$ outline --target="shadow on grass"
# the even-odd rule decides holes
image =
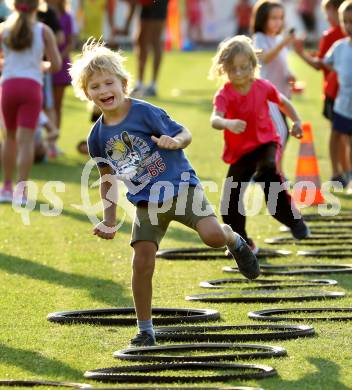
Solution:
[[[308,374],[301,378],[297,380],[284,380],[276,379],[276,385],[275,389],[296,390],[319,389],[328,389],[349,390],[352,388],[346,386],[340,382],[339,377],[339,373],[340,367],[334,362],[323,358],[309,357],[308,362],[315,366],[317,371]],[[263,380],[263,385],[265,382]]]
[[[9,255],[0,254],[0,268],[11,274],[22,275],[29,277],[33,279],[47,282],[67,288],[87,290],[93,299],[115,307],[119,305],[124,306],[132,306],[132,299],[130,293],[126,296],[125,288],[120,285],[115,283],[111,280],[75,274],[67,273],[45,265],[36,263],[32,261]]]
[[[10,347],[0,343],[0,362],[10,366],[18,367],[24,370],[40,376],[40,380],[50,377],[64,376],[72,380],[82,380],[82,372],[72,368],[68,365],[57,360],[43,356],[43,354],[23,349]],[[23,378],[10,378],[20,380]]]

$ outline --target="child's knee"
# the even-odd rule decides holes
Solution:
[[[153,274],[155,262],[155,256],[154,254],[146,253],[139,253],[134,255],[133,259],[132,264],[133,273],[135,274],[148,276]]]

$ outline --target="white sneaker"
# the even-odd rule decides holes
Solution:
[[[12,203],[13,197],[13,191],[6,188],[2,188],[0,191],[0,203]]]
[[[352,193],[352,180],[349,180],[349,181],[346,186],[345,189],[346,194],[351,195]]]

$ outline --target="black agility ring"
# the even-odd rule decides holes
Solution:
[[[271,346],[251,344],[215,343],[198,343],[196,344],[181,344],[162,346],[158,346],[130,348],[117,351],[113,353],[113,357],[125,360],[137,361],[168,362],[215,361],[219,361],[239,359],[247,359],[266,358],[286,356],[287,352],[284,348],[277,346]],[[232,351],[228,354],[219,354],[197,355],[188,356],[186,355],[171,355],[167,353],[191,352],[201,350],[208,352],[223,350]],[[159,356],[158,353],[164,353]]]
[[[347,321],[352,320],[352,315],[348,316],[316,317],[287,317],[275,316],[275,314],[303,313],[310,313],[341,312],[339,313],[347,312],[352,314],[352,308],[337,308],[330,307],[326,308],[300,308],[270,309],[254,311],[248,313],[248,317],[255,320],[272,321],[289,321],[296,320],[300,321],[304,320],[309,321],[326,321],[330,320],[337,321]]]
[[[294,279],[290,280],[280,279],[259,279],[253,280],[234,278],[227,278],[223,279],[220,279],[200,282],[199,286],[204,288],[213,289],[218,289],[231,288],[233,284],[237,285],[232,288],[239,288],[238,284],[248,283],[259,284],[259,286],[245,287],[241,287],[242,290],[253,289],[262,289],[264,284],[265,288],[275,289],[292,288],[301,287],[305,287],[328,286],[337,285],[337,281],[332,279]]]
[[[344,292],[315,291],[294,290],[295,295],[291,296],[268,296],[265,294],[272,294],[277,293],[277,289],[273,290],[262,290],[266,293],[256,296],[253,296],[253,292],[256,294],[260,294],[260,291],[240,291],[235,297],[233,292],[217,292],[198,294],[184,297],[188,301],[195,301],[213,303],[219,303],[236,302],[240,303],[267,302],[301,301],[329,299],[340,298],[345,296]],[[250,294],[250,296],[245,296],[245,294]],[[281,294],[286,291],[280,291]],[[308,294],[306,295],[302,294],[303,292]],[[291,292],[288,289],[286,292]]]
[[[333,224],[310,224],[310,230],[316,230],[319,235],[319,231],[323,230],[329,231],[334,233],[339,231],[344,232],[352,228],[352,224],[337,224],[331,223]],[[284,232],[290,232],[290,228],[284,225],[279,228],[279,231]]]
[[[286,245],[284,244],[290,245],[297,244],[295,245],[314,246],[339,246],[343,245],[347,246],[348,245],[352,246],[352,240],[336,240],[332,239],[330,242],[330,237],[326,237],[325,241],[316,240],[318,241],[311,240],[313,241],[305,241],[307,240],[300,241],[288,239],[287,241],[281,241],[279,242],[275,240],[270,239],[266,239],[267,243],[271,245]]]
[[[344,244],[343,240],[347,241],[352,239],[352,235],[350,233],[347,235],[336,235],[332,233],[331,232],[329,236],[323,235],[313,235],[301,240],[298,240],[292,237],[278,237],[268,238],[264,240],[264,242],[271,245],[280,244],[293,244],[293,243],[301,245],[306,245],[308,242],[313,241],[315,242],[321,240],[327,241],[332,240],[337,241],[341,244]]]
[[[352,221],[352,215],[351,211],[345,211],[347,210],[343,211],[339,211],[339,213],[338,214],[329,216],[330,215],[325,216],[311,213],[312,214],[304,214],[302,215],[305,221],[322,221],[326,222],[337,221]]]
[[[352,273],[352,264],[299,264],[277,265],[268,265],[264,264],[260,266],[261,270],[261,275],[297,275],[320,274],[343,273]],[[239,273],[239,270],[234,267],[226,266],[222,268],[223,272],[228,273]],[[281,269],[297,268],[292,270],[280,271]]]
[[[195,390],[195,388],[193,387],[178,387],[180,386],[169,388],[171,387],[143,387],[137,386],[139,387],[124,387],[123,390]],[[256,387],[240,386],[226,386],[226,388],[220,387],[197,387],[196,390],[264,390],[264,389]],[[94,389],[99,390],[116,390],[121,389],[123,388],[109,387],[100,387]]]
[[[299,256],[325,258],[351,258],[352,254],[351,255],[352,248],[347,248],[349,249],[343,248],[327,248],[329,249],[317,250],[301,250],[297,251],[297,255]],[[350,251],[350,253],[346,252]]]
[[[208,326],[191,326],[161,327],[155,328],[155,333],[157,341],[200,342],[213,341],[211,342],[256,341],[280,340],[293,339],[303,337],[313,336],[315,332],[313,327],[305,325],[283,325],[271,324],[253,325],[250,324],[246,325],[230,325]],[[226,331],[237,331],[237,333],[221,333]]]
[[[28,387],[43,386],[47,386],[65,388],[90,389],[94,388],[92,386],[88,384],[78,383],[64,382],[60,382],[41,380],[0,380],[0,387],[4,386],[11,387]]]
[[[135,325],[136,321],[135,314],[135,309],[130,307],[131,308],[116,308],[106,309],[84,310],[49,313],[47,317],[49,321],[67,324],[83,323],[87,324],[106,325]],[[159,325],[176,324],[174,323],[187,322],[211,321],[220,319],[220,315],[217,310],[207,309],[199,309],[165,308],[152,308],[153,320],[154,324]],[[116,318],[110,316],[114,315],[130,315],[131,313],[132,317],[128,317]],[[155,315],[163,315],[166,317],[158,317]]]
[[[130,366],[103,368],[84,372],[84,378],[98,380],[105,382],[131,382],[140,383],[153,382],[158,383],[179,382],[222,381],[246,379],[258,379],[273,376],[277,374],[276,370],[271,367],[263,365],[247,364],[221,363],[213,362],[209,363],[205,362],[187,362],[183,363],[173,363],[153,364]],[[150,374],[161,371],[179,371],[182,370],[193,370],[202,371],[213,370],[218,373],[211,375],[157,375]],[[243,372],[237,373],[228,373],[235,370]],[[219,374],[218,371],[225,371],[225,374]]]
[[[184,248],[160,250],[157,253],[155,257],[170,260],[216,260],[231,259],[233,256],[225,254],[227,248],[219,248],[198,247],[194,248]],[[267,248],[259,248],[258,252],[256,255],[257,258],[277,257],[281,257],[291,255],[293,251],[283,250],[275,250]]]

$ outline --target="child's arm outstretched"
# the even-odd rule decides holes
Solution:
[[[103,221],[96,225],[93,230],[93,234],[98,236],[104,239],[113,239],[115,235],[116,231],[116,213],[117,191],[117,182],[113,174],[112,168],[109,166],[103,166],[99,167],[100,179],[100,193],[101,199],[103,203],[104,209],[104,216]]]
[[[281,102],[279,106],[280,110],[293,121],[292,128],[291,126],[290,133],[291,135],[299,139],[303,137],[303,131],[301,125],[301,121],[299,116],[297,112],[292,104],[288,98],[287,98],[282,94],[280,94]]]
[[[221,130],[227,129],[236,134],[242,133],[245,130],[246,126],[246,122],[242,120],[234,119],[225,119],[224,117],[224,113],[214,110],[210,118],[211,124],[214,129]]]
[[[305,62],[312,67],[317,70],[321,70],[324,66],[321,59],[319,57],[311,55],[310,53],[304,50],[304,47],[303,42],[304,41],[296,39],[294,43],[294,48],[296,52],[304,62]]]
[[[185,128],[182,128],[182,131],[175,136],[171,137],[167,135],[162,135],[159,137],[152,135],[151,138],[154,143],[156,143],[159,148],[164,149],[174,150],[186,148],[191,142],[192,140],[192,136],[190,132]]]

